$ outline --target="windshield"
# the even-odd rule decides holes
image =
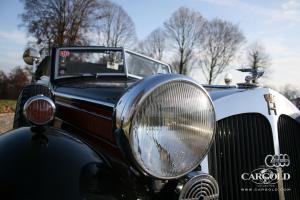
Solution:
[[[128,74],[140,77],[145,77],[150,75],[171,73],[168,65],[164,64],[160,62],[144,56],[133,52],[127,51],[125,51],[126,69],[127,67]]]
[[[58,52],[58,67],[56,71],[57,77],[76,76],[87,75],[114,73],[112,74],[120,74],[120,73],[124,74],[124,66],[123,51],[120,49],[113,50],[101,49],[71,49],[67,48],[65,49],[60,49]]]

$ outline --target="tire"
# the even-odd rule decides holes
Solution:
[[[29,126],[30,124],[25,118],[23,114],[23,109],[24,105],[28,99],[34,96],[39,95],[43,95],[52,99],[52,95],[51,90],[47,87],[42,85],[38,85],[32,84],[33,85],[28,85],[23,88],[18,97],[14,118],[13,129],[25,126]]]

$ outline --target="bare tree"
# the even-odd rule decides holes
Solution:
[[[253,69],[263,68],[264,74],[263,78],[268,78],[268,75],[271,74],[271,70],[270,69],[271,63],[269,55],[267,54],[265,49],[263,45],[258,43],[259,42],[254,42],[256,43],[251,44],[248,48],[246,56],[246,65],[247,69],[249,67]],[[257,81],[258,80],[253,80],[253,83],[256,83]]]
[[[99,37],[99,43],[103,45],[114,47],[119,46],[124,46],[128,45],[132,42],[133,42],[136,37],[135,28],[135,26],[130,16],[126,13],[122,7],[118,5],[108,1],[106,1],[104,6],[100,20],[98,20],[98,25],[96,26]]]
[[[24,69],[19,66],[13,68],[9,74],[7,76],[4,72],[0,71],[0,98],[9,99],[16,99],[20,91],[25,85],[29,83],[28,75],[24,70]]]
[[[24,4],[24,12],[25,13],[21,14],[23,24],[27,29],[29,34],[33,35],[37,40],[37,44],[43,44],[44,47],[60,46],[69,45],[78,45],[82,44],[86,42],[84,35],[85,33],[91,25],[91,19],[98,10],[102,7],[102,2],[99,0],[29,0],[21,0]],[[101,15],[97,15],[98,18]]]
[[[173,59],[172,63],[176,65],[172,67],[177,68],[180,74],[187,74],[187,67],[190,63],[194,56],[194,50],[202,35],[202,29],[205,22],[204,18],[202,17],[200,13],[184,7],[182,7],[175,11],[169,19],[169,20],[164,23],[164,26],[166,31],[167,37],[172,45],[172,47],[175,51],[177,55]]]
[[[269,55],[266,52],[264,46],[260,44],[257,42],[255,42],[255,43],[249,46],[247,54],[247,65],[252,68],[254,69],[261,68],[267,69],[271,64]]]
[[[234,58],[235,54],[242,43],[245,39],[244,35],[243,35],[238,26],[231,23],[232,22],[225,21],[218,19],[214,19],[206,24],[206,27],[204,33],[204,39],[202,44],[203,50],[199,53],[200,61],[200,66],[207,80],[208,84],[212,84],[215,79],[216,79],[218,75],[222,73]]]
[[[141,41],[136,49],[139,52],[154,58],[158,60],[162,60],[166,46],[166,40],[165,33],[161,28],[157,28],[148,35],[145,40]]]
[[[295,87],[291,85],[288,84],[284,86],[280,91],[284,96],[290,100],[296,99],[296,98],[300,96],[300,90]]]

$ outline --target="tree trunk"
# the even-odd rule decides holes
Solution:
[[[212,71],[210,71],[209,75],[209,79],[208,84],[211,85],[212,83]]]
[[[184,63],[183,62],[183,51],[181,48],[180,53],[180,57],[179,70],[179,74],[183,74]]]

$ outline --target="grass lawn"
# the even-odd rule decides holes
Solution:
[[[17,100],[0,100],[0,114],[3,113],[8,113],[13,112],[15,111],[16,101]]]

